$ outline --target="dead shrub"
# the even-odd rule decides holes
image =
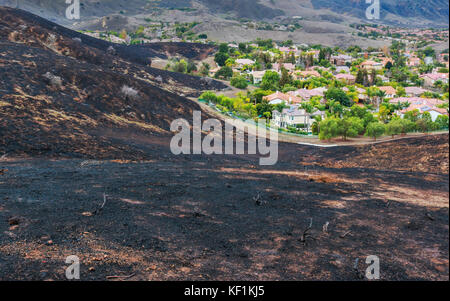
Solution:
[[[52,86],[56,88],[61,88],[62,86],[62,81],[61,77],[55,75],[49,72],[48,72],[43,75],[47,80],[47,83]]]
[[[126,85],[123,85],[121,89],[121,93],[128,99],[135,100],[139,98],[139,92],[135,89]]]

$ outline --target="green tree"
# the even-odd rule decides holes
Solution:
[[[449,117],[446,115],[438,115],[435,121],[436,125],[437,123],[438,129],[448,129],[449,127]]]
[[[266,100],[263,100],[262,102],[256,105],[256,108],[258,116],[265,117],[269,119],[271,119],[273,108],[273,106],[269,104]],[[270,114],[265,114],[265,113],[269,113]],[[269,117],[266,116],[268,115]]]
[[[393,139],[395,135],[400,135],[398,134],[402,133],[403,128],[401,119],[397,119],[389,122],[385,127],[385,131],[387,135],[391,135]]]
[[[248,85],[247,79],[243,76],[239,75],[231,78],[230,84],[235,87],[239,89],[246,89]]]
[[[207,76],[209,74],[210,66],[208,63],[203,62],[201,67],[200,70],[200,74],[204,76]]]
[[[264,96],[267,96],[273,93],[273,91],[269,90],[256,89],[250,94],[250,98],[255,105],[262,102]]]
[[[391,61],[388,61],[385,66],[386,69],[389,70],[393,67],[393,65]]]
[[[420,131],[424,133],[428,132],[429,130],[429,126],[428,122],[424,119],[421,118],[416,121],[416,128]]]
[[[197,71],[197,67],[195,63],[196,62],[190,61],[187,63],[187,67],[186,69],[187,73],[193,73],[191,72]]]
[[[334,87],[331,88],[326,91],[325,96],[326,100],[334,100],[338,102],[342,105],[347,107],[351,107],[354,103],[350,98],[342,89]]]
[[[225,66],[225,62],[228,60],[229,56],[228,54],[221,52],[219,52],[215,54],[215,59],[214,59],[216,63],[220,66]]]
[[[239,46],[239,51],[243,53],[246,53],[247,51],[247,44],[243,43],[239,43],[238,48]]]
[[[404,119],[408,120],[415,123],[419,118],[420,114],[419,110],[417,109],[413,109],[415,110],[407,111],[404,115]]]
[[[319,137],[320,140],[330,140],[335,137],[339,135],[338,126],[338,121],[339,119],[335,117],[328,117],[320,122],[319,125],[320,128]]]
[[[421,118],[416,121],[416,128],[422,132],[425,133],[434,129],[435,129],[436,125],[434,123],[433,125],[431,114],[428,112],[424,112],[423,114],[422,112]]]
[[[372,122],[367,126],[366,133],[367,136],[374,138],[374,140],[383,135],[385,131],[385,125],[381,123],[377,122]]]
[[[187,72],[187,67],[188,65],[186,61],[182,59],[183,60],[178,61],[173,67],[173,70],[174,72],[185,73]]]
[[[278,73],[274,71],[267,71],[264,75],[262,79],[261,85],[260,85],[263,90],[270,90],[274,91],[278,90],[279,87],[280,77]]]
[[[225,43],[221,43],[219,46],[219,52],[221,53],[225,53],[226,55],[229,51],[229,48],[227,44]]]
[[[360,68],[357,73],[356,79],[356,83],[362,85],[364,85],[364,74],[362,70]]]
[[[368,124],[376,120],[375,119],[375,118],[371,112],[365,107],[361,107],[357,105],[353,105],[350,109],[350,110],[345,113],[349,117],[356,117],[360,118],[363,122],[364,126],[364,128],[366,128]]]
[[[315,121],[313,123],[311,127],[311,130],[314,135],[318,135],[320,131],[320,123],[322,120],[322,116],[320,115],[316,115],[314,118]]]
[[[424,57],[435,57],[435,50],[430,46],[426,47],[424,50],[420,51],[422,52]]]
[[[362,120],[356,117],[351,117],[347,118],[339,119],[337,124],[338,128],[338,132],[341,137],[342,135],[342,137],[344,141],[349,137],[354,137],[358,136],[358,134],[364,131],[364,126]]]
[[[231,67],[225,66],[224,66],[216,72],[215,77],[216,78],[228,79],[232,77],[233,75],[233,71]]]
[[[406,91],[404,87],[400,86],[398,86],[396,90],[397,96],[398,97],[406,97]]]
[[[402,127],[401,131],[402,135],[406,135],[406,133],[411,132],[415,130],[416,126],[415,122],[412,121],[408,119],[400,119],[400,124]]]
[[[279,83],[280,88],[281,87],[285,87],[286,85],[290,85],[292,82],[292,77],[289,73],[288,70],[283,67],[282,66],[281,73],[282,73],[281,76]]]

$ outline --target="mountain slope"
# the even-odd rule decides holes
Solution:
[[[7,8],[0,8],[0,93],[0,153],[40,155],[51,155],[67,157],[114,158],[145,159],[150,157],[155,147],[155,140],[170,138],[170,123],[177,118],[191,119],[193,110],[201,110],[199,106],[193,102],[168,91],[191,93],[199,93],[203,88],[225,87],[222,83],[211,81],[204,81],[196,77],[159,70],[134,62],[126,60],[126,48],[121,56],[110,54],[85,36],[73,37],[72,32],[55,25],[50,29],[46,29],[50,23],[46,23],[40,18],[18,10]]]
[[[381,8],[381,20],[386,20],[387,15],[390,14],[404,18],[411,19],[419,18],[430,21],[448,24],[449,12],[449,0],[380,0]],[[351,1],[345,0],[311,0],[313,7],[319,9],[326,8],[341,13],[354,15],[364,19],[366,10],[369,5],[363,0],[355,0]],[[409,20],[413,23],[418,20]]]
[[[111,43],[103,40],[96,39],[61,26],[25,11],[7,8],[0,8],[0,35],[3,39],[18,43],[24,43],[30,46],[38,47],[51,50],[59,54],[69,56],[88,63],[99,65],[124,74],[133,73],[135,77],[142,79],[170,91],[185,94],[198,94],[198,91],[210,89],[223,89],[227,87],[219,81],[200,81],[198,77],[151,68],[151,59],[155,57],[166,57],[165,53],[169,52],[178,53],[184,53],[188,48],[191,54],[201,56],[203,52],[208,53],[213,51],[210,46],[201,47],[196,45],[191,45],[180,43],[168,45],[163,43],[129,46]]]

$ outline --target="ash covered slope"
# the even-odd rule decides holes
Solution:
[[[154,73],[152,68],[129,62],[118,57],[107,54],[97,48],[88,46],[64,35],[48,30],[38,22],[29,22],[24,18],[20,18],[16,10],[0,8],[0,153],[61,156],[69,157],[110,158],[142,159],[151,157],[153,152],[159,149],[151,139],[164,139],[169,136],[170,124],[176,118],[192,119],[192,110],[201,110],[196,104],[185,98],[162,89],[170,85],[175,90],[183,90],[194,91],[202,88],[200,79],[192,78],[188,83],[191,87],[181,86],[184,79],[168,72]],[[133,136],[143,138],[138,142],[127,139]],[[158,82],[160,87],[153,86],[152,81]],[[154,76],[160,76],[160,81],[154,80]]]
[[[30,46],[38,47],[51,50],[59,54],[69,56],[82,61],[98,65],[102,67],[128,74],[130,73],[139,78],[170,91],[190,95],[198,94],[202,90],[218,90],[227,88],[223,83],[212,80],[199,80],[199,78],[184,74],[174,73],[149,67],[153,57],[161,57],[165,58],[167,53],[174,54],[181,54],[193,58],[201,57],[211,53],[215,50],[211,46],[193,47],[186,43],[179,43],[171,45],[158,43],[154,45],[138,45],[130,46],[115,44],[88,36],[66,28],[25,11],[0,6],[0,38],[19,43],[24,43]]]
[[[113,43],[103,40],[94,38],[62,26],[26,11],[19,9],[11,9],[4,7],[3,9],[9,11],[9,13],[1,16],[6,20],[13,18],[22,20],[28,24],[38,26],[44,30],[60,35],[67,38],[78,39],[82,40],[84,45],[95,48],[106,53],[110,47],[113,47],[116,55],[121,58],[128,61],[146,66],[151,64],[152,58],[167,58],[167,54],[174,55],[182,55],[188,58],[195,59],[201,58],[205,55],[209,55],[216,51],[216,47],[209,45],[185,43],[150,43],[143,45],[126,45]]]

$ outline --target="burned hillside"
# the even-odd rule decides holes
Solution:
[[[124,45],[112,43],[85,35],[63,27],[27,12],[10,8],[0,7],[0,40],[13,42],[44,49],[88,63],[95,64],[105,70],[110,70],[124,74],[129,74],[138,79],[146,81],[151,84],[176,93],[187,95],[198,95],[201,90],[219,90],[228,88],[225,84],[214,80],[206,80],[193,76],[156,69],[151,67],[151,59],[157,57],[166,58],[168,54],[177,54],[192,58],[206,56],[215,50],[209,46],[191,46],[186,43],[149,45]]]
[[[201,110],[199,106],[187,99],[178,95],[197,95],[206,89],[224,89],[225,85],[217,81],[155,69],[145,65],[144,61],[150,62],[151,57],[160,55],[149,47],[117,45],[80,34],[23,11],[0,7],[0,153],[37,155],[80,156],[103,158],[127,158],[141,159],[145,157],[142,146],[136,147],[114,137],[106,138],[105,133],[114,129],[118,132],[135,134],[144,133],[153,137],[169,136],[170,122],[178,118],[191,119],[193,110]],[[159,45],[158,51],[177,51],[177,46]],[[209,48],[197,49],[197,55],[203,51],[207,53]]]
[[[0,42],[0,69],[2,85],[0,92],[0,148],[3,153],[53,154],[79,156],[83,154],[92,157],[116,156],[120,157],[129,152],[134,157],[132,145],[114,144],[101,135],[102,130],[112,128],[159,136],[168,135],[171,121],[180,117],[190,118],[193,110],[201,110],[195,103],[127,75],[103,69],[96,65],[81,62],[45,50],[7,42]]]

